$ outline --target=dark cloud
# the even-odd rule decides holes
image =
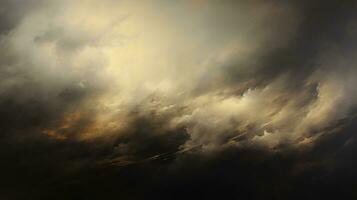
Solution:
[[[0,6],[0,199],[321,199],[352,199],[356,198],[356,109],[357,100],[355,59],[356,3],[352,1],[228,1],[187,1],[179,2],[145,1],[141,3],[129,1],[118,2],[112,1],[39,1],[2,0]]]
[[[37,6],[40,1],[38,0],[23,1],[19,0],[13,0],[15,1],[9,0],[2,0],[1,2],[0,17],[1,18],[0,23],[0,35],[8,34],[22,19],[31,9],[32,8]]]
[[[297,21],[298,25],[296,30],[289,41],[283,45],[275,48],[268,43],[265,48],[261,49],[259,54],[255,61],[248,63],[249,67],[256,70],[251,70],[251,74],[243,74],[253,79],[256,83],[264,86],[282,74],[288,74],[290,79],[287,87],[297,88],[301,87],[309,76],[318,69],[325,67],[320,65],[316,58],[327,46],[333,44],[340,45],[340,42],[346,39],[346,28],[349,24],[355,22],[355,17],[356,3],[352,1],[336,1],[289,1],[289,4],[294,7],[298,14]],[[243,80],[247,77],[242,77],[242,71],[235,64],[231,64],[228,68],[228,77],[231,76],[239,81]],[[274,40],[269,42],[277,42],[281,39],[282,33],[282,29],[286,28],[281,25],[273,28]],[[276,2],[277,5],[283,2]],[[267,22],[272,24],[275,22]]]
[[[334,134],[319,143],[314,147],[305,151],[293,150],[276,153],[272,153],[260,148],[229,148],[213,154],[202,154],[198,152],[192,152],[174,156],[169,159],[159,160],[153,160],[121,167],[108,165],[93,166],[91,160],[82,165],[80,170],[70,173],[60,174],[60,166],[66,167],[71,166],[69,160],[83,158],[88,153],[92,155],[98,153],[98,148],[83,154],[83,144],[75,148],[71,147],[70,153],[65,151],[61,154],[56,154],[55,169],[52,174],[44,175],[43,163],[40,171],[35,171],[31,168],[26,168],[36,175],[32,178],[39,181],[41,173],[43,182],[28,186],[28,191],[20,195],[31,195],[36,198],[71,199],[125,198],[152,199],[160,198],[175,199],[189,198],[187,199],[203,198],[214,199],[218,198],[247,199],[293,199],[336,198],[341,197],[349,199],[355,197],[355,166],[352,140],[355,129],[354,119],[338,134]],[[65,154],[65,161],[62,166],[58,163]],[[25,175],[16,174],[17,178],[29,178]],[[36,152],[36,148],[31,147],[31,152]],[[53,148],[63,147],[62,144]],[[24,184],[31,184],[26,182],[20,182]]]

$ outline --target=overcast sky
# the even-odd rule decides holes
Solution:
[[[357,153],[356,133],[357,129],[357,5],[356,1],[296,0],[279,1],[267,0],[187,0],[177,1],[155,0],[0,0],[0,157],[0,199],[243,199],[318,199],[323,198],[342,199],[357,198]]]

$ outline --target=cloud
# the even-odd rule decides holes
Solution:
[[[11,183],[2,195],[6,198],[24,198],[13,194],[16,190],[15,171],[20,171],[21,180],[33,180],[38,184],[31,187],[41,199],[54,192],[81,187],[85,191],[92,190],[92,186],[82,184],[87,181],[92,184],[98,180],[105,182],[95,194],[106,192],[105,186],[109,187],[109,197],[115,189],[110,185],[123,178],[118,184],[127,190],[121,196],[127,198],[137,195],[150,194],[149,190],[154,189],[169,195],[180,190],[197,195],[206,176],[209,183],[205,187],[227,192],[227,196],[236,196],[231,191],[242,189],[242,197],[253,195],[248,190],[254,188],[275,198],[277,193],[289,194],[305,180],[312,181],[306,173],[332,173],[331,185],[336,178],[335,167],[355,166],[344,159],[336,159],[328,148],[338,149],[350,159],[354,141],[353,133],[357,100],[355,59],[356,5],[351,1],[332,2],[320,1],[213,1],[209,0],[170,2],[157,0],[137,2],[131,1],[92,0],[72,1],[1,1],[0,20],[0,120],[3,172],[10,171],[5,180]],[[150,187],[145,180],[152,172],[155,184]],[[17,186],[27,195],[27,181]],[[133,182],[126,187],[124,181],[144,181],[136,187]],[[43,195],[37,192],[49,182]],[[217,177],[221,178],[216,184],[211,181]],[[135,194],[132,188],[140,190],[141,194]],[[271,187],[266,183],[276,178]],[[260,183],[252,183],[257,175]],[[155,174],[162,169],[162,178]],[[260,169],[259,165],[267,166],[268,170]],[[119,168],[125,172],[115,172]],[[318,178],[321,183],[326,178]]]

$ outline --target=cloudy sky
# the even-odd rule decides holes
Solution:
[[[0,199],[237,199],[353,199],[357,198],[357,135],[357,9],[357,1],[297,0],[176,0],[0,0]]]

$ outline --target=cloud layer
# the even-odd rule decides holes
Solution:
[[[324,145],[335,146],[329,139],[341,135],[346,145],[352,144],[355,136],[349,135],[354,125],[357,100],[357,70],[355,66],[356,48],[356,3],[349,1],[334,2],[316,1],[225,1],[197,0],[176,2],[155,0],[140,1],[85,0],[77,1],[5,0],[0,3],[0,102],[1,154],[21,169],[27,167],[44,177],[52,171],[58,180],[73,175],[81,180],[88,175],[76,172],[84,170],[106,171],[110,174],[113,167],[145,166],[136,171],[144,171],[145,176],[159,165],[165,168],[166,177],[177,177],[184,168],[183,178],[171,180],[180,186],[183,179],[195,183],[187,174],[196,173],[203,163],[209,163],[208,176],[224,169],[223,165],[217,164],[219,155],[231,160],[252,154],[252,161],[234,163],[240,167],[249,166],[256,170],[252,163],[265,163],[259,155],[268,159],[268,165],[275,165],[281,154],[290,158],[282,159],[289,167],[282,166],[290,177],[291,169],[305,172],[306,163],[325,167],[324,162],[311,155],[307,160],[300,158],[300,152],[314,152]],[[12,199],[11,188],[1,195]],[[156,181],[157,186],[168,180],[163,178]],[[12,165],[4,164],[4,168],[9,171]],[[132,172],[128,172],[126,179],[132,179]],[[325,150],[322,154],[327,156],[331,153]],[[252,177],[248,174],[245,179],[250,181]],[[58,165],[54,158],[64,163]],[[290,185],[301,184],[298,180]]]

